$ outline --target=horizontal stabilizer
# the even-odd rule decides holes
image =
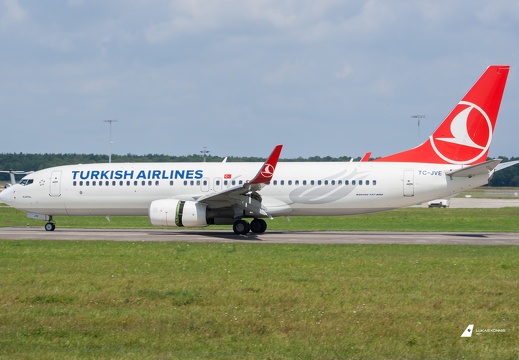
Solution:
[[[514,165],[519,164],[519,161],[508,161],[510,162],[502,163],[498,164],[495,169],[495,171],[499,171]]]
[[[446,172],[446,175],[453,177],[472,177],[478,175],[488,174],[497,167],[502,160],[500,159],[496,159],[494,160],[490,160],[479,164],[466,167],[459,169]]]

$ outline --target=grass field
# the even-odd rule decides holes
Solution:
[[[385,359],[390,358],[519,359],[519,246],[313,245],[157,243],[149,242],[122,243],[114,242],[0,241],[0,359],[54,359],[59,358],[134,359],[228,359],[327,359],[344,358]],[[406,231],[519,232],[519,208],[487,209],[440,209],[407,208],[394,211],[360,216],[292,218],[290,222],[282,218],[267,222],[270,230],[357,230]],[[151,227],[146,217],[113,217],[109,223],[104,217],[57,217],[58,227],[105,228],[130,228]],[[27,219],[23,212],[0,206],[0,226],[43,226],[43,222]],[[461,333],[470,323],[475,325],[473,338],[460,338]]]
[[[0,358],[52,359],[59,358],[189,358],[300,359],[367,358],[443,358],[516,359],[519,355],[519,278],[519,247],[493,246],[374,246],[148,243],[21,241],[1,241],[0,246],[1,291],[0,300]],[[459,338],[468,324],[475,324],[475,329],[497,329],[506,331],[475,334],[472,338]]]

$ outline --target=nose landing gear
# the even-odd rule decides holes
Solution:
[[[54,231],[56,227],[55,223],[52,218],[52,216],[49,216],[49,220],[48,221],[45,225],[44,227],[46,231]]]

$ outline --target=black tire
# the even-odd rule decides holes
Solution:
[[[48,222],[50,223],[45,224],[45,230],[48,231],[54,231],[55,229],[55,224],[53,223]]]
[[[243,220],[237,220],[233,225],[233,230],[235,234],[239,235],[243,235],[247,234],[250,230],[250,225],[247,221]]]
[[[252,232],[258,234],[266,232],[267,226],[266,222],[262,219],[255,219],[251,222],[250,227]]]

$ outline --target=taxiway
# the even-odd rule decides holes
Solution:
[[[7,227],[0,229],[0,240],[51,240],[74,241],[114,241],[147,242],[153,241],[170,242],[259,243],[267,244],[271,243],[296,244],[397,244],[430,245],[519,245],[519,237],[517,233],[477,233],[419,232],[354,232],[332,231],[328,232],[316,231],[268,231],[263,234],[234,235],[231,231],[215,230],[175,230],[153,229],[69,229],[59,228],[52,232],[45,231],[40,227]]]

